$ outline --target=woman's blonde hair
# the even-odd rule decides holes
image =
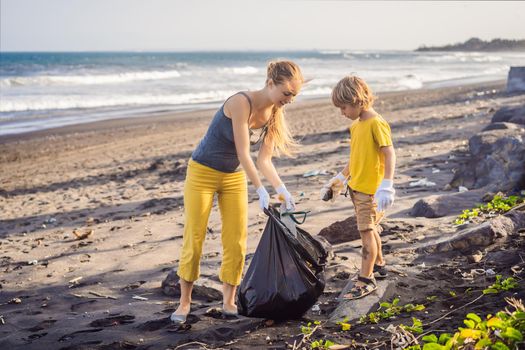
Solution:
[[[333,105],[337,107],[342,107],[347,104],[365,109],[365,110],[371,108],[376,97],[373,95],[372,91],[363,79],[356,76],[346,76],[338,82],[331,94]]]
[[[274,105],[271,116],[268,122],[268,129],[267,133],[273,142],[276,155],[284,154],[290,156],[298,145],[298,144],[294,139],[285,120],[283,107]],[[269,63],[267,69],[267,85],[271,80],[276,86],[288,81],[297,80],[303,83],[304,79],[301,71],[298,65],[290,61],[275,61]]]

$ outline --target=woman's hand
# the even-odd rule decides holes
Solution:
[[[275,190],[279,195],[279,199],[283,201],[285,204],[287,212],[288,211],[294,211],[295,209],[295,204],[294,200],[292,196],[286,188],[284,184],[280,184]]]
[[[261,210],[268,209],[270,201],[270,197],[267,191],[263,185],[259,186],[256,191],[259,197],[259,205],[261,209]]]

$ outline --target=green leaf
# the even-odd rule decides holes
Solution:
[[[427,343],[423,346],[423,350],[444,350],[445,348],[444,346],[436,343]]]
[[[496,343],[491,346],[491,349],[498,350],[510,350],[507,345],[506,345],[502,342],[501,341],[497,341]]]
[[[475,327],[475,322],[471,320],[465,320],[463,321],[466,326],[471,329],[474,329]]]
[[[427,343],[437,343],[438,341],[438,339],[436,335],[434,334],[430,334],[423,337],[422,340]]]
[[[495,294],[499,293],[497,289],[492,288],[488,288],[484,290],[483,289],[483,294]]]
[[[492,341],[488,338],[482,338],[476,343],[475,348],[476,349],[483,349],[487,347],[487,346],[492,344]]]
[[[511,339],[515,341],[521,342],[523,340],[523,336],[521,333],[521,332],[514,328],[510,327],[509,327],[504,331],[506,332],[501,333],[501,336],[505,338]]]
[[[477,314],[473,313],[469,313],[465,316],[469,319],[472,320],[476,323],[480,323],[482,321],[480,317]]]
[[[438,342],[441,344],[445,345],[448,340],[452,338],[452,335],[448,333],[444,333],[440,335]]]

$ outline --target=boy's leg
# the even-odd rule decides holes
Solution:
[[[374,231],[374,236],[376,241],[377,249],[377,257],[375,263],[376,265],[383,266],[385,265],[385,263],[382,252],[382,244],[380,236],[380,229],[382,232],[382,228],[379,224],[384,217],[384,212],[378,212],[377,209],[377,204],[373,202],[373,216],[375,219],[376,228]]]
[[[385,263],[382,252],[382,244],[380,236],[378,230],[376,229],[377,230],[373,230],[373,233],[375,244],[377,248],[377,253],[375,263],[376,265],[383,266],[385,265]]]
[[[223,178],[218,198],[222,222],[222,233],[223,255],[219,278],[223,283],[223,308],[226,313],[235,314],[237,310],[235,303],[236,289],[240,283],[245,260],[247,235],[247,182],[245,172],[237,172],[239,173],[229,174]]]
[[[374,229],[370,229],[365,231],[360,231],[360,235],[362,240],[362,260],[360,276],[369,278],[373,275],[373,271],[374,265],[376,261],[378,253],[378,249],[376,236],[378,236],[378,232]],[[359,281],[356,283],[360,283]]]
[[[347,299],[357,299],[367,295],[377,289],[376,283],[373,275],[374,265],[377,259],[378,249],[376,238],[377,230],[375,222],[375,217],[373,207],[373,196],[355,191],[351,191],[351,196],[356,212],[357,225],[359,230],[362,242],[362,254],[361,269],[353,288],[342,298]]]

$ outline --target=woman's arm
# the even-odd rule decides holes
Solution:
[[[227,103],[227,111],[232,120],[234,139],[235,146],[240,163],[250,181],[257,190],[262,184],[257,172],[257,169],[250,155],[249,129],[248,120],[250,111],[250,107],[248,101],[240,96],[233,96]]]
[[[257,166],[266,179],[270,182],[273,187],[276,188],[283,184],[278,174],[272,161],[274,146],[273,140],[266,136],[264,139],[260,148],[257,160]]]

